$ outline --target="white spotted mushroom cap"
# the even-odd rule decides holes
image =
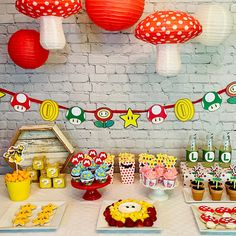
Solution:
[[[62,17],[66,18],[73,14],[76,14],[82,7],[81,0],[17,0],[15,6],[16,4],[16,9],[20,12],[28,16],[33,18],[37,18],[43,16],[53,16]]]
[[[167,11],[158,11],[148,16],[143,20],[139,23],[135,30],[135,37],[143,41],[151,43],[155,45],[158,44],[168,44],[183,43],[200,35],[202,31],[202,27],[199,21],[192,16],[184,12],[178,11],[173,11],[169,10]]]
[[[154,105],[148,109],[147,116],[148,120],[152,122],[154,124],[162,123],[166,118],[167,116],[166,110],[165,110],[164,106],[157,104]]]
[[[30,109],[30,105],[31,105],[30,99],[26,94],[22,93],[18,93],[18,94],[13,95],[10,102],[12,106],[16,111],[20,112],[24,112]]]

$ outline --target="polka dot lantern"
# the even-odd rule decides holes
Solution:
[[[77,106],[73,106],[75,107],[71,107],[67,112],[66,115],[67,121],[68,119],[70,123],[74,125],[78,125],[85,121],[85,113],[83,109]]]
[[[40,42],[42,46],[46,49],[63,49],[66,43],[65,36],[63,30],[62,23],[62,19],[70,16],[79,12],[82,7],[81,0],[16,0],[16,9],[20,12],[30,17],[35,18],[40,18]]]
[[[47,60],[49,55],[49,51],[43,48],[40,44],[40,36],[38,32],[34,30],[19,30],[12,35],[8,43],[8,52],[10,57],[14,63],[24,69],[35,69],[44,65]]]
[[[143,0],[86,0],[85,2],[86,10],[91,20],[98,26],[106,30],[111,31],[118,31],[130,28],[137,22],[143,13],[145,1]]]
[[[181,62],[178,44],[184,43],[198,36],[202,31],[202,27],[198,20],[192,16],[184,12],[178,11],[158,11],[148,16],[143,20],[139,23],[135,30],[135,37],[143,41],[148,42],[157,46],[157,71],[160,75],[167,76],[174,76],[178,74],[181,69]]]

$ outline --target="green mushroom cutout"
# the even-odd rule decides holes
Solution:
[[[71,107],[67,112],[66,115],[67,121],[68,119],[70,123],[74,125],[78,125],[85,121],[85,113],[83,109],[77,106],[73,106],[75,107]]]
[[[218,110],[221,106],[222,102],[222,98],[217,92],[214,91],[206,93],[202,99],[202,105],[203,109],[207,110],[211,112]]]

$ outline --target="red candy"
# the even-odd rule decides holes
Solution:
[[[230,217],[223,217],[225,218],[220,218],[219,221],[220,224],[225,225],[230,224],[228,223],[232,224],[236,224],[236,220],[234,218]]]

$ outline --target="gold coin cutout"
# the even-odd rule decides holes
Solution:
[[[51,100],[46,100],[41,104],[40,109],[40,114],[43,120],[48,121],[55,121],[57,119],[59,112],[59,107],[57,103]]]
[[[187,98],[185,99],[181,99],[176,102],[174,109],[175,115],[177,119],[184,122],[190,120],[194,117],[195,111],[193,103],[188,99]]]

